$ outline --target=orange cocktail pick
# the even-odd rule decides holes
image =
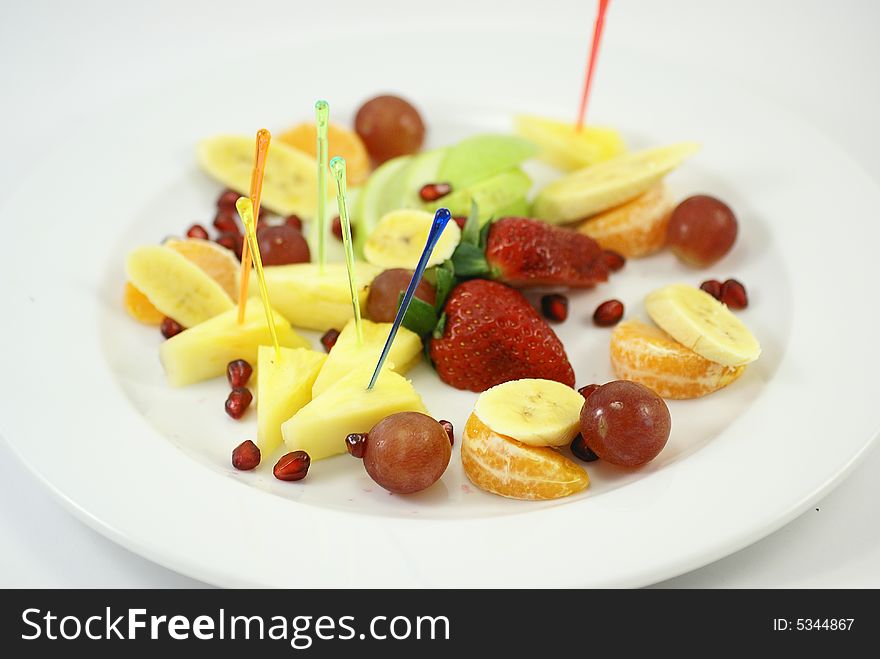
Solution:
[[[250,186],[249,196],[252,206],[254,221],[258,220],[260,208],[260,200],[267,155],[271,138],[271,133],[267,129],[263,128],[256,133],[255,157]],[[238,306],[238,324],[243,323],[248,295],[251,264],[251,252],[248,240],[245,240],[242,247],[241,270]]]
[[[591,46],[578,114],[576,125],[576,130],[580,131],[583,126],[592,83],[593,75],[603,31],[605,15],[609,0],[599,0],[597,15],[594,27],[593,37]]]

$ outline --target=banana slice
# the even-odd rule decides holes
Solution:
[[[485,391],[478,397],[473,413],[490,429],[496,433],[531,446],[560,446],[570,443],[579,431],[580,413],[584,403],[583,397],[575,390],[559,382],[541,379],[521,379],[497,385]]]
[[[514,119],[516,132],[543,148],[539,158],[564,171],[571,171],[596,164],[616,156],[626,150],[623,140],[617,131],[609,127],[585,126],[579,131],[573,124],[536,116],[520,115]]]
[[[657,324],[677,341],[708,360],[730,367],[740,366],[755,361],[761,354],[760,344],[748,329],[726,306],[704,291],[686,284],[676,284],[659,289],[648,295],[645,301],[647,312]]]
[[[268,210],[284,216],[295,214],[308,218],[315,217],[317,197],[317,176],[314,158],[280,141],[271,142],[267,158],[262,191],[261,202]],[[197,147],[197,158],[200,166],[210,175],[228,187],[242,194],[248,194],[254,158],[254,142],[253,137],[221,135],[202,140]]]
[[[162,314],[175,320],[186,328],[193,327],[234,307],[233,302],[221,286],[198,266],[174,250],[161,246],[142,246],[132,251],[125,262],[128,279]]]
[[[692,141],[620,155],[601,163],[578,170],[548,185],[538,194],[533,207],[535,217],[554,223],[563,223],[586,218],[630,200],[645,192],[699,149],[699,145]]]
[[[433,223],[434,215],[429,212],[405,209],[390,212],[383,216],[364,245],[364,256],[369,263],[384,268],[415,268],[424,248]],[[429,259],[428,266],[436,265],[451,257],[461,238],[461,230],[455,222],[450,221],[441,235]]]

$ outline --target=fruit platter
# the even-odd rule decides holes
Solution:
[[[405,83],[348,84],[286,91],[283,103],[256,104],[234,99],[216,117],[157,108],[155,126],[172,127],[164,138],[121,134],[117,150],[143,154],[135,187],[123,171],[103,171],[112,185],[99,214],[106,229],[94,236],[65,283],[50,271],[30,274],[16,307],[48,356],[60,350],[48,312],[27,309],[55,286],[57,308],[76,320],[79,308],[95,311],[88,328],[72,321],[62,374],[48,380],[20,367],[26,391],[45,387],[59,414],[36,415],[33,402],[8,410],[7,420],[29,413],[31,431],[3,432],[33,440],[15,448],[88,521],[126,546],[194,576],[223,585],[640,585],[714,559],[774,529],[837,481],[866,447],[868,417],[847,421],[859,441],[843,439],[819,462],[791,449],[794,436],[813,448],[812,429],[830,427],[822,414],[804,420],[795,415],[837,361],[811,351],[807,369],[802,344],[814,339],[793,283],[828,290],[810,265],[817,251],[784,248],[797,231],[790,209],[807,218],[815,211],[793,203],[793,190],[813,179],[788,155],[804,134],[756,98],[712,84],[710,97],[693,103],[708,119],[693,124],[672,110],[641,111],[624,90],[605,87],[581,128],[568,111],[512,93],[499,79],[483,97],[477,83],[462,84],[472,99],[459,108],[430,91],[413,71]],[[723,98],[749,127],[771,122],[761,138],[774,145],[760,164],[708,109]],[[92,406],[79,448],[35,437],[64,437],[63,423],[78,425],[86,399]],[[761,184],[767,162],[800,178],[772,193]],[[687,71],[661,76],[659,64],[647,84],[692,89]],[[847,170],[830,154],[814,165],[827,181]],[[577,550],[607,570],[584,574],[571,560]],[[559,557],[542,571],[521,570],[538,553]],[[358,568],[361,549],[374,558],[369,575]],[[48,247],[56,264],[71,259],[54,243]],[[604,74],[617,81],[629,73],[627,63]],[[61,475],[55,454],[80,471]],[[449,65],[464,71],[466,56],[454,53]],[[520,70],[536,73],[538,66],[516,58]],[[446,559],[454,576],[431,567]],[[68,376],[90,373],[85,388]],[[194,96],[211,86],[206,81],[191,85]],[[839,358],[856,348],[843,341]]]

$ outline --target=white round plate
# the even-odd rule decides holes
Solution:
[[[865,404],[880,369],[875,328],[862,321],[865,283],[880,280],[877,189],[845,154],[794,115],[698,66],[618,50],[605,52],[590,119],[619,127],[634,148],[693,138],[705,148],[669,179],[679,197],[706,191],[728,201],[741,221],[741,237],[731,254],[706,272],[687,269],[668,253],[633,262],[594,291],[572,294],[571,318],[558,328],[581,384],[610,380],[607,330],[593,327],[589,317],[598,302],[615,296],[625,301],[629,318],[645,315],[640,301],[647,292],[666,283],[735,276],[747,284],[752,302],[741,316],[761,340],[765,353],[735,385],[700,401],[671,402],[673,438],[658,459],[640,471],[622,471],[600,463],[588,465],[592,486],[581,495],[546,503],[512,501],[480,492],[464,478],[457,450],[441,482],[418,496],[393,496],[371,483],[359,462],[347,456],[314,463],[306,481],[281,483],[272,478],[270,457],[256,473],[237,473],[229,466],[230,449],[255,433],[255,412],[236,423],[222,413],[226,382],[214,381],[177,391],[166,387],[157,357],[159,332],[128,319],[120,304],[126,250],[182,232],[192,221],[210,222],[219,187],[198,171],[193,146],[207,134],[278,129],[310,117],[315,98],[329,99],[334,119],[346,124],[361,100],[387,89],[404,93],[422,109],[434,146],[485,130],[509,131],[515,112],[567,115],[575,107],[584,40],[570,35],[463,32],[440,41],[426,34],[351,35],[340,44],[345,69],[337,74],[321,56],[327,44],[301,36],[254,74],[246,61],[144,95],[72,130],[0,211],[8,240],[2,265],[6,310],[2,331],[6,385],[0,400],[0,432],[30,469],[87,523],[131,550],[192,577],[227,586],[635,586],[671,577],[739,549],[784,524],[839,482],[870,445],[880,421],[876,406]],[[450,389],[423,365],[412,376],[432,413],[462,428],[476,395]],[[235,93],[239,80],[254,92],[245,98]]]

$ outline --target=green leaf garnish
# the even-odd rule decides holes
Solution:
[[[402,325],[420,336],[424,336],[430,334],[437,324],[438,320],[437,313],[433,305],[429,304],[417,297],[413,297],[409,307],[402,321]],[[398,306],[404,294],[399,294]]]

